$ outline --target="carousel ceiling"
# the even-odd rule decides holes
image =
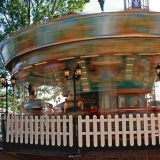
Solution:
[[[73,72],[78,62],[83,69],[81,79],[77,84],[77,92],[109,91],[107,93],[122,94],[140,94],[149,93],[153,86],[153,83],[155,79],[155,68],[160,61],[160,50],[159,46],[160,40],[160,14],[140,11],[131,11],[129,12],[105,13],[89,15],[72,15],[37,26],[29,27],[24,28],[8,39],[2,46],[2,54],[6,68],[12,72],[19,81],[27,81],[34,84],[41,85],[48,84],[56,86],[59,86],[64,94],[68,94],[73,92],[73,86],[72,81],[66,81],[63,75],[63,69],[67,65]]]

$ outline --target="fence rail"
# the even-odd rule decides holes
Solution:
[[[145,145],[149,145],[150,141],[152,145],[156,145],[156,140],[158,137],[160,145],[160,113],[156,114],[152,114],[148,115],[147,114],[139,115],[141,114],[133,115],[127,115],[123,114],[122,116],[115,115],[115,116],[108,115],[106,118],[102,115],[98,118],[95,114],[92,118],[87,115],[84,119],[82,116],[78,116],[78,143],[79,147],[83,147],[85,143],[88,148],[93,143],[94,147],[97,147],[99,143],[103,148],[106,144],[111,147],[114,143],[118,147],[121,141],[123,146],[129,145],[127,143],[132,146],[136,145],[141,146],[143,140]],[[46,116],[47,117],[41,116],[39,119],[37,116],[33,117],[23,116],[17,117],[19,116],[7,116],[7,130],[6,141],[11,143],[16,142],[25,143],[36,144],[40,143],[42,145],[46,144],[47,145],[51,144],[52,145],[64,146],[69,145],[71,148],[73,145],[73,116],[65,117],[67,116],[59,117],[61,116],[53,117],[55,116],[50,117]]]

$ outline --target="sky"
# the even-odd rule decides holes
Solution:
[[[110,12],[119,11],[123,11],[124,9],[124,0],[105,0],[104,7],[104,12]],[[101,11],[98,1],[99,0],[90,0],[90,3],[87,3],[85,6],[85,10],[84,8],[83,12],[88,13],[100,13]],[[155,12],[160,12],[160,0],[149,0],[149,10]]]

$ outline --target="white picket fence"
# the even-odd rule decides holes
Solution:
[[[67,144],[67,135],[69,138],[69,146],[73,146],[73,124],[72,115],[71,117],[70,115],[68,120],[65,115],[62,119],[58,115],[56,119],[55,118],[53,115],[50,119],[47,115],[46,117],[42,116],[41,116],[39,120],[37,116],[36,115],[34,120],[32,115],[30,118],[21,116],[20,119],[17,115],[16,117],[12,116],[11,119],[8,115],[7,120],[7,130],[6,141],[11,143],[15,141],[17,144],[19,140],[21,144],[22,143],[29,143],[30,140],[30,144],[36,143],[37,145],[40,140],[40,144],[43,145],[44,143],[44,141],[46,141],[46,145],[50,145],[49,144],[50,139],[53,146],[56,145],[56,141],[57,143],[57,145],[60,146],[63,138],[63,145],[66,146]],[[68,127],[67,125],[68,123]]]
[[[156,140],[158,137],[160,145],[160,113],[157,115],[151,114],[149,117],[146,113],[142,115],[138,114],[134,116],[131,113],[129,116],[125,114],[121,116],[116,115],[112,118],[109,114],[106,119],[102,114],[99,119],[95,114],[92,119],[87,116],[83,119],[82,116],[78,116],[78,141],[79,147],[84,146],[84,142],[88,148],[93,143],[94,146],[97,147],[99,142],[103,148],[106,144],[111,147],[114,143],[118,147],[122,141],[123,146],[128,145],[127,142],[132,146],[136,145],[135,141],[140,147],[143,141],[145,145],[149,145],[149,140],[151,140],[152,145],[156,145]],[[61,116],[54,117],[53,115],[50,119],[48,116],[44,117],[42,115],[39,119],[36,115],[34,119],[31,115],[29,118],[27,116],[15,117],[14,116],[10,117],[8,115],[7,120],[7,130],[6,141],[8,142],[25,143],[36,144],[40,143],[42,145],[46,144],[46,146],[50,144],[54,146],[56,145],[60,146],[61,145],[65,146],[68,145],[71,147],[73,146],[73,117],[70,115],[68,119],[66,116],[60,117]]]

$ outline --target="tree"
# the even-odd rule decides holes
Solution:
[[[29,96],[34,96],[36,100],[37,99],[41,99],[43,104],[44,103],[45,103],[51,100],[53,100],[61,94],[61,91],[59,87],[57,86],[58,87],[47,85],[35,86],[28,83],[24,83],[22,84],[24,88],[25,88],[23,92],[25,92],[24,96],[23,97],[23,101],[25,102],[27,101]],[[20,94],[22,93],[17,93]]]
[[[60,91],[59,87],[57,87],[42,85],[44,86],[39,86],[37,89],[37,93],[36,94],[37,98],[40,98],[41,97],[43,103],[47,102],[51,100],[55,100],[57,96],[58,97],[60,95]]]
[[[20,28],[26,25],[30,25],[36,22],[43,23],[58,16],[62,16],[68,13],[72,13],[79,12],[83,10],[84,6],[88,0],[1,0],[0,5],[0,42],[6,36],[11,34],[16,31]]]
[[[0,73],[1,77],[3,74],[5,77],[9,75],[9,73],[5,68],[3,64],[1,58],[0,60]],[[0,97],[5,97],[5,93],[6,95],[5,90],[1,84],[0,86]],[[1,102],[4,101],[3,98],[0,98],[0,108],[3,106],[1,105],[5,103]]]

